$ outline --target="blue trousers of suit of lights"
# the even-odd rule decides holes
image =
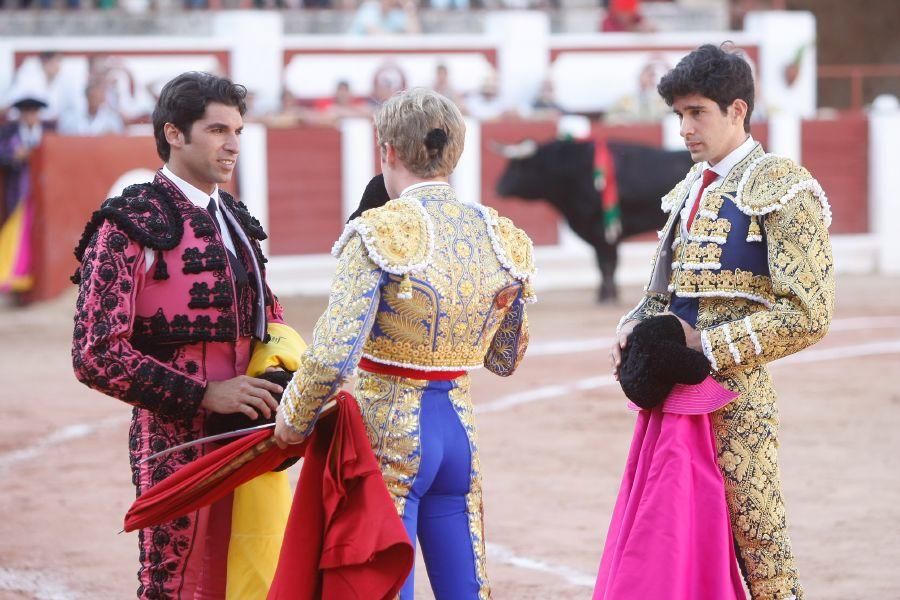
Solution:
[[[435,600],[478,600],[479,587],[476,572],[476,563],[469,528],[466,495],[470,491],[471,453],[468,437],[450,400],[449,393],[454,384],[448,381],[431,381],[421,399],[420,418],[420,466],[406,502],[402,520],[414,545],[418,536]],[[400,600],[414,600],[414,569],[400,592]]]

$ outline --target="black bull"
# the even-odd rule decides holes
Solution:
[[[667,218],[660,208],[660,199],[683,178],[693,163],[687,151],[668,151],[642,145],[614,142],[607,143],[613,160],[621,214],[622,234],[614,242],[608,241],[605,233],[602,203],[594,181],[594,142],[553,141],[536,146],[528,155],[510,159],[496,186],[496,193],[502,197],[516,197],[528,200],[546,200],[558,210],[575,233],[593,247],[601,275],[601,284],[598,296],[600,301],[613,301],[618,297],[614,281],[619,239],[637,234],[660,229]],[[514,153],[505,151],[513,147],[504,147],[503,153],[508,156]]]

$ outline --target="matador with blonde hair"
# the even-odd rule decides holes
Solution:
[[[465,123],[456,105],[431,90],[414,89],[397,93],[383,105],[375,116],[384,186],[391,200],[350,220],[332,252],[339,259],[327,309],[315,326],[313,343],[302,356],[301,366],[284,392],[275,435],[281,444],[296,443],[309,436],[326,402],[358,365],[355,395],[386,484],[413,545],[419,540],[436,600],[488,599],[491,594],[485,567],[481,477],[468,372],[483,366],[502,377],[512,374],[523,357],[529,339],[525,305],[534,298],[530,283],[534,272],[531,241],[524,232],[489,208],[460,200],[447,181],[464,149]],[[399,593],[402,600],[414,598],[412,573]]]

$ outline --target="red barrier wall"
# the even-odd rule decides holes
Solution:
[[[34,228],[32,234],[33,270],[36,285],[29,294],[29,300],[39,300],[54,297],[72,285],[68,278],[78,268],[73,252],[85,225],[120,176],[133,169],[144,168],[154,170],[161,166],[151,137],[121,137],[115,136],[84,138],[47,135],[33,158],[33,199],[35,210]]]
[[[270,254],[277,255],[328,253],[342,230],[341,135],[339,130],[328,127],[305,127],[284,129],[268,129],[267,155],[268,165]]]
[[[548,121],[510,121],[482,123],[481,134],[482,174],[482,204],[495,208],[501,215],[511,219],[528,233],[536,245],[552,245],[557,243],[559,216],[547,203],[501,198],[496,195],[495,187],[507,161],[493,150],[493,143],[511,144],[530,138],[539,142],[551,139],[556,135],[556,123]]]
[[[151,137],[77,138],[48,135],[35,155],[33,173],[35,224],[32,241],[36,285],[29,298],[36,300],[54,297],[69,286],[68,278],[77,266],[71,253],[86,223],[119,177],[129,170],[140,168],[155,170],[161,165]],[[341,131],[333,128],[304,127],[268,130],[268,164],[270,253],[276,255],[327,253],[342,229]],[[802,122],[802,162],[821,183],[829,197],[834,217],[831,233],[864,233],[868,231],[868,123],[864,117],[846,117],[836,120]],[[482,124],[482,201],[515,221],[528,232],[539,246],[557,243],[559,217],[546,203],[498,199],[493,189],[506,161],[491,150],[492,142],[513,143],[528,137],[541,141],[555,136],[555,122],[511,121]],[[661,143],[661,131],[657,125],[630,127],[594,127],[595,136],[653,144]],[[753,136],[765,145],[769,133],[765,122],[753,125]]]
[[[823,187],[831,205],[834,220],[829,232],[836,234],[865,233],[869,231],[868,182],[868,150],[869,146],[868,121],[864,116],[849,116],[834,120],[811,120],[802,122],[802,162]]]

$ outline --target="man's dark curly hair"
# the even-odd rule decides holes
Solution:
[[[744,119],[744,131],[750,132],[750,119],[754,106],[754,80],[750,65],[742,55],[707,43],[699,47],[680,60],[676,67],[663,76],[657,88],[659,93],[670,107],[677,98],[694,94],[698,94],[716,102],[723,114],[735,99],[742,99],[747,103],[748,109]]]
[[[163,88],[152,115],[152,119],[158,155],[165,163],[169,160],[171,149],[165,135],[164,127],[167,122],[172,124],[184,134],[186,142],[190,143],[190,131],[194,122],[203,118],[208,104],[214,102],[237,108],[241,115],[245,115],[247,90],[244,86],[236,84],[225,78],[202,72],[186,72],[169,81]]]

